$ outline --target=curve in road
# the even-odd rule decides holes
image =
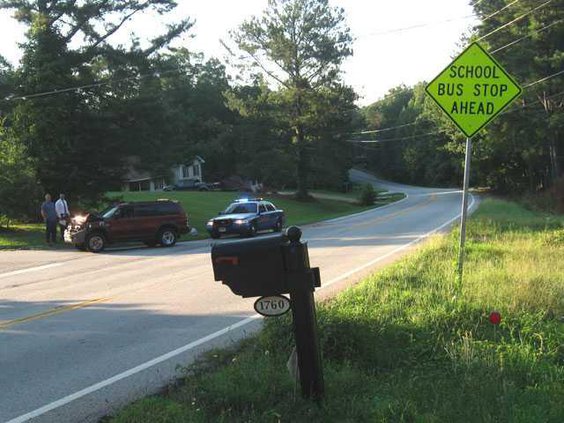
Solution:
[[[71,252],[45,251],[21,251],[0,253],[0,368],[0,421],[19,422],[30,420],[50,422],[96,421],[101,417],[140,397],[153,393],[182,373],[177,364],[187,364],[204,350],[231,343],[259,329],[262,320],[251,310],[254,299],[242,299],[232,294],[228,288],[214,281],[209,256],[209,241],[196,241],[179,245],[172,249],[142,249],[112,252],[96,255]],[[359,171],[352,171],[352,180],[368,182],[408,194],[405,199],[389,206],[304,227],[304,239],[309,242],[311,264],[321,268],[322,287],[316,298],[326,297],[356,281],[367,272],[394,259],[431,234],[446,228],[459,217],[461,194],[458,190],[437,190],[392,184]]]

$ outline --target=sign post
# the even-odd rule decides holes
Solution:
[[[447,115],[466,137],[466,148],[462,203],[460,244],[458,262],[458,284],[462,283],[464,252],[466,233],[466,224],[472,143],[471,138],[497,116],[510,103],[521,94],[522,89],[491,55],[486,52],[478,43],[472,43],[426,87],[426,92]]]
[[[458,282],[460,285],[462,281],[464,252],[466,233],[466,224],[467,214],[468,196],[469,180],[470,166],[472,147],[472,140],[468,137],[466,141],[465,164],[463,186],[462,208],[461,212],[460,233],[459,255],[458,260]]]

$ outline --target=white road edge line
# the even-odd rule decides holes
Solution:
[[[60,266],[64,264],[66,264],[62,262],[57,262],[59,263],[53,263],[34,267],[22,269],[5,273],[0,274],[0,279],[25,273],[43,270],[46,269]]]
[[[344,274],[325,283],[318,290],[322,289],[347,278],[358,272],[363,270],[395,254],[400,251],[404,250],[446,227],[451,224],[456,220],[460,218],[461,214],[458,215],[432,230],[410,242],[399,247],[367,263],[349,271]],[[468,208],[470,211],[475,204],[474,196],[470,193],[471,201]]]
[[[121,380],[145,370],[212,340],[228,333],[233,330],[244,326],[262,317],[261,315],[255,314],[238,322],[176,349],[102,381],[62,398],[30,412],[10,420],[5,423],[22,423],[65,405],[75,400],[113,384]],[[320,289],[331,285],[347,278],[355,273],[364,269],[386,258],[419,242],[425,238],[439,231],[461,217],[459,213],[458,215],[432,230],[414,240],[383,255],[338,277],[331,280],[323,285]],[[471,193],[471,202],[468,209],[471,210],[475,202],[474,198]]]

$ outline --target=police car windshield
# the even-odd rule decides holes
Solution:
[[[224,213],[227,214],[233,214],[252,213],[256,214],[257,212],[257,203],[233,203],[226,209]]]

